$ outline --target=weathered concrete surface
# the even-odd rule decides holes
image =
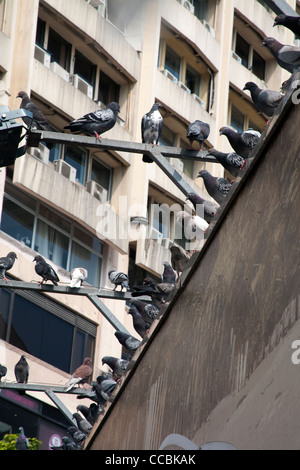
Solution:
[[[183,287],[161,319],[146,344],[136,356],[136,366],[125,379],[115,400],[94,430],[86,444],[86,449],[158,449],[168,434],[179,433],[199,445],[211,441],[228,441],[240,449],[299,449],[300,411],[298,404],[300,375],[300,366],[292,363],[292,342],[300,338],[300,249],[299,238],[300,216],[300,159],[300,108],[291,104],[271,123],[265,142],[225,208],[185,280]]]

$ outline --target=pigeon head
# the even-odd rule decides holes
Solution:
[[[284,25],[285,23],[285,15],[281,14],[282,15],[278,15],[275,17],[273,27],[279,25]]]
[[[226,136],[232,134],[233,130],[231,128],[224,126],[220,128],[219,131],[219,135],[224,135]]]
[[[107,108],[112,110],[115,114],[118,114],[120,112],[120,108],[119,104],[115,102],[111,102],[107,107]]]
[[[243,90],[250,90],[248,91],[254,90],[258,87],[257,86],[254,82],[247,82],[244,87]]]
[[[87,365],[91,366],[92,364],[92,359],[90,357],[86,357],[83,362],[83,365]]]
[[[15,252],[9,252],[7,256],[9,258],[14,259],[18,259],[18,258]]]
[[[37,255],[36,255],[33,260],[33,262],[35,261],[38,262],[43,261],[45,260],[41,257],[43,256]]]
[[[17,94],[16,98],[21,98],[21,99],[25,98],[29,100],[29,98],[28,94],[24,91],[19,91],[18,96]]]
[[[283,46],[283,45],[274,38],[272,37],[267,37],[263,39],[262,45],[263,47],[267,47],[271,52],[276,52],[280,50]]]
[[[206,170],[200,170],[198,174],[197,173],[197,178],[201,177],[204,178],[208,176],[209,174],[210,173]]]

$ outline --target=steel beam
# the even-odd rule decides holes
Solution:
[[[129,332],[122,324],[112,313],[108,308],[101,300],[97,294],[90,294],[86,295],[93,304],[102,314],[107,320],[116,330],[121,331],[125,333],[130,334]]]
[[[265,2],[277,15],[282,14],[284,14],[294,16],[298,16],[298,15],[294,9],[284,0],[265,0]]]

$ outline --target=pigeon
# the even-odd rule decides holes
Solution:
[[[186,200],[188,200],[192,203],[197,215],[198,211],[197,205],[203,205],[204,218],[208,224],[209,223],[210,223],[215,217],[220,206],[213,201],[206,200],[200,197],[198,194],[194,193],[188,193],[187,196]]]
[[[283,14],[281,14],[276,16],[274,22],[273,27],[281,25],[291,30],[296,36],[300,36],[300,17],[298,16],[291,16]]]
[[[99,403],[100,403],[105,406],[107,401],[110,399],[112,393],[116,387],[118,382],[113,379],[109,378],[105,375],[102,375],[97,377],[97,382],[92,382],[92,386],[93,390],[96,394]]]
[[[109,270],[108,276],[112,284],[115,284],[115,288],[113,290],[115,291],[117,286],[119,285],[121,286],[121,290],[122,292],[124,287],[127,291],[130,291],[128,275],[122,272],[114,270],[110,271]]]
[[[79,430],[83,432],[87,435],[89,434],[92,428],[92,424],[87,420],[80,415],[80,413],[76,412],[72,415],[75,420],[76,420],[77,424],[77,426],[79,429]]]
[[[70,287],[74,288],[78,288],[82,286],[82,284],[86,279],[88,275],[88,271],[86,269],[78,267],[79,268],[75,268],[71,271],[70,276],[71,281],[69,285]]]
[[[205,187],[209,195],[214,199],[220,204],[228,198],[231,187],[232,189],[232,184],[226,179],[222,177],[216,177],[212,175],[206,170],[200,170],[196,178],[203,177]]]
[[[22,355],[20,359],[16,364],[14,368],[15,377],[18,384],[19,383],[26,383],[28,382],[29,374],[29,366],[27,362],[26,357],[25,355]]]
[[[79,133],[83,132],[89,135],[94,135],[101,143],[101,137],[100,135],[114,127],[116,123],[117,117],[120,110],[119,104],[115,102],[111,102],[106,108],[102,110],[100,109],[94,112],[89,113],[85,115],[80,118],[73,121],[68,125],[63,128],[68,129],[72,132]]]
[[[210,149],[209,154],[215,157],[219,162],[231,175],[235,177],[239,176],[240,172],[240,171],[244,166],[246,163],[246,159],[234,152],[228,153],[224,153],[219,151],[215,149]]]
[[[29,450],[29,441],[27,437],[25,436],[23,427],[19,427],[20,434],[19,434],[15,444],[16,446],[16,450]]]
[[[52,131],[50,124],[39,107],[29,98],[28,94],[24,91],[20,91],[17,96],[17,98],[21,98],[20,108],[22,108],[31,112],[33,116],[32,120],[29,116],[24,116],[22,119],[29,128],[33,127],[39,130]]]
[[[300,48],[295,46],[285,45],[281,43],[272,37],[267,37],[262,41],[262,46],[267,47],[277,61],[278,65],[292,74],[299,68],[300,64]]]
[[[184,227],[185,238],[190,240],[196,237],[205,233],[209,225],[204,219],[196,215],[192,215],[185,211],[179,211],[176,216],[176,221],[181,223]]]
[[[127,367],[128,367],[129,361],[119,358],[121,359],[111,356],[104,356],[102,359],[102,365],[106,364],[107,365],[111,368],[115,380],[119,380],[126,371]]]
[[[4,377],[5,377],[7,373],[7,368],[4,366],[0,364],[0,383],[3,376]]]
[[[85,433],[80,430],[75,426],[69,426],[67,429],[67,433],[71,436],[74,442],[82,448],[82,446],[87,436]]]
[[[133,298],[143,296],[141,295],[146,295],[150,296],[154,305],[159,308],[165,303],[167,298],[171,293],[175,291],[175,285],[169,282],[165,282],[157,283],[152,280],[148,278],[145,278],[142,286],[134,286],[134,290],[131,294]]]
[[[146,335],[149,329],[150,325],[149,323],[146,323],[142,316],[134,305],[132,305],[128,312],[132,317],[133,322],[133,326],[135,330],[139,335],[143,339]]]
[[[60,446],[51,446],[51,449],[54,450],[63,450],[61,451],[68,450],[80,450],[81,448],[79,445],[74,442],[69,438],[67,436],[63,436],[62,439],[62,445]]]
[[[256,145],[261,137],[261,133],[252,129],[248,129],[247,131],[242,132],[238,132],[228,127],[221,127],[219,131],[220,135],[225,135],[227,138],[230,144],[236,153],[244,158],[248,158],[253,149]]]
[[[34,257],[33,261],[37,262],[36,263],[35,267],[35,271],[38,275],[42,277],[42,281],[38,282],[41,286],[44,282],[50,281],[56,286],[58,285],[59,279],[56,273],[50,264],[47,263],[44,259],[44,258],[39,255],[38,255]]]
[[[131,306],[135,306],[142,317],[146,323],[151,325],[156,318],[158,317],[160,309],[156,306],[150,303],[137,299],[131,299],[129,302]]]
[[[173,268],[177,273],[178,277],[180,272],[183,272],[190,258],[190,254],[184,249],[178,245],[175,244],[170,247],[171,255],[171,264]]]
[[[162,131],[163,123],[163,119],[158,109],[162,106],[160,103],[154,103],[150,111],[143,116],[141,121],[141,125],[142,143],[152,144],[153,145],[157,145]],[[153,161],[151,157],[145,154],[143,156],[143,161],[147,163],[152,163]]]
[[[76,408],[85,418],[91,425],[94,425],[101,413],[102,412],[102,408],[98,405],[95,403],[93,403],[88,407],[84,405],[78,405]]]
[[[274,115],[275,111],[276,110],[284,95],[282,93],[268,89],[264,90],[260,88],[253,82],[247,82],[242,90],[249,90],[251,95],[252,100],[257,110],[261,112],[270,117]]]
[[[166,283],[175,284],[176,280],[176,274],[169,262],[165,261],[163,263],[164,268],[161,278],[162,283]]]
[[[116,331],[115,334],[116,337],[122,346],[124,346],[130,353],[132,356],[136,351],[141,343],[141,341],[131,335],[121,331]]]
[[[194,141],[198,141],[200,150],[202,150],[203,146],[203,142],[207,139],[210,133],[210,127],[208,123],[203,122],[200,120],[196,120],[188,126],[186,137],[188,138],[189,142],[190,150],[192,147],[192,145]]]
[[[0,280],[5,280],[5,281],[9,280],[6,278],[6,272],[12,268],[16,259],[18,259],[17,256],[15,252],[10,252],[6,255],[8,256],[2,257],[0,259]]]
[[[92,361],[90,357],[86,357],[81,365],[76,369],[72,375],[72,376],[66,384],[65,392],[69,391],[70,390],[76,385],[85,384],[88,380],[92,374],[93,370],[93,368]]]

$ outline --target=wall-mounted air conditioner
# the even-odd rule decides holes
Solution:
[[[186,0],[180,0],[180,3],[189,11],[193,14],[194,14],[194,7],[190,1]]]
[[[205,108],[205,104],[197,94],[193,93],[191,96],[204,108]]]
[[[215,32],[214,28],[210,25],[209,24],[206,20],[202,19],[204,20],[200,20],[203,25],[210,33],[214,38],[215,36]]]
[[[232,52],[232,57],[237,61],[240,63],[242,63],[242,59],[237,55],[239,54],[236,54],[233,50]]]
[[[92,180],[91,180],[87,182],[86,186],[87,190],[90,194],[98,199],[102,203],[106,202],[108,199],[108,193],[107,189],[106,189],[94,181]]]
[[[55,171],[56,171],[64,176],[72,182],[75,182],[76,180],[76,169],[63,160],[61,159],[57,160],[53,160],[55,161],[53,162]]]
[[[153,227],[149,227],[149,238],[156,241],[160,245],[162,240],[163,234]]]
[[[170,79],[175,83],[179,82],[178,81],[178,80],[169,70],[165,69],[164,68],[163,72],[166,77]]]
[[[168,249],[174,244],[173,241],[168,238],[164,238],[161,240],[161,244],[164,248]]]
[[[49,159],[50,150],[44,145],[40,143],[38,147],[31,147],[29,151],[30,155],[31,155],[40,160],[44,163],[48,163]]]
[[[34,58],[43,64],[47,67],[50,68],[51,56],[49,52],[48,52],[44,49],[36,44],[35,43],[35,47]]]
[[[107,0],[86,0],[86,2],[95,8],[101,15],[105,17],[106,14]]]
[[[181,88],[186,92],[189,94],[191,94],[191,90],[183,83],[184,82],[178,81],[178,84],[180,87]]]
[[[61,66],[56,62],[51,62],[50,67],[51,70],[56,74],[66,81],[69,82],[70,76],[69,72],[68,72]]]
[[[93,86],[88,83],[88,82],[78,75],[76,74],[72,75],[70,75],[70,80],[73,86],[85,94],[91,99],[93,99]]]

